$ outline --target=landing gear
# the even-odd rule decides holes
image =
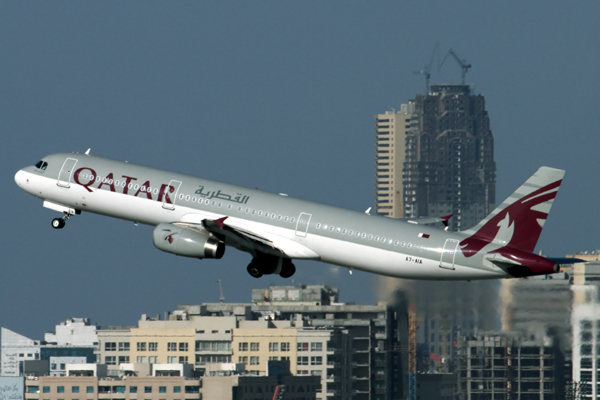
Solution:
[[[260,278],[263,274],[260,267],[258,263],[254,261],[253,261],[248,265],[247,270],[250,275],[255,278]]]
[[[292,276],[293,276],[296,271],[296,269],[294,265],[291,261],[290,259],[284,259],[282,263],[282,267],[281,271],[279,275],[283,278],[288,278]]]
[[[273,274],[278,274],[284,278],[289,278],[295,273],[296,269],[290,259],[263,254],[260,254],[253,258],[252,262],[248,265],[247,270],[250,275],[255,278],[259,278],[264,275]]]
[[[67,220],[70,218],[70,215],[66,213],[65,213],[63,217],[61,218],[57,218],[53,219],[51,224],[54,229],[60,229],[64,228],[65,225]]]

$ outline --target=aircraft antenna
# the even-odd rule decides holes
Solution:
[[[440,69],[446,60],[450,55],[454,58],[461,68],[462,72],[462,83],[464,86],[465,82],[465,78],[466,74],[468,71],[472,66],[469,62],[468,64],[467,61],[463,59],[461,60],[457,54],[456,54],[452,48],[451,48],[448,53],[444,58],[443,62],[439,65]]]
[[[222,285],[221,280],[217,280],[218,284],[219,284],[220,292],[220,303],[224,303],[225,302],[225,298],[223,294]]]

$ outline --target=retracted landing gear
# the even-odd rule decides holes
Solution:
[[[70,215],[69,214],[65,212],[63,217],[61,218],[57,218],[53,219],[51,224],[54,229],[62,229],[65,225],[67,220],[70,219]]]
[[[247,270],[250,275],[255,278],[259,278],[264,275],[273,274],[278,274],[284,278],[289,278],[295,273],[296,269],[290,259],[263,254],[260,254],[253,258],[250,264],[248,265]]]

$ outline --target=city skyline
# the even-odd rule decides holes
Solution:
[[[396,107],[423,90],[423,76],[412,73],[424,67],[437,41],[442,49],[452,48],[473,65],[465,79],[484,95],[494,137],[497,173],[496,200],[503,199],[542,164],[568,170],[538,248],[553,257],[596,248],[600,215],[594,211],[600,163],[595,153],[600,141],[595,132],[599,117],[595,107],[600,80],[593,72],[600,63],[599,53],[589,50],[600,33],[594,18],[600,6],[591,2],[575,7],[558,3],[541,8],[517,2],[499,5],[432,2],[409,5],[388,4],[386,10],[367,4],[334,2],[311,7],[298,3],[252,5],[244,3],[163,5],[159,3],[125,3],[117,5],[91,2],[63,5],[4,3],[0,4],[0,46],[3,50],[0,81],[0,129],[5,140],[0,153],[2,204],[9,206],[0,240],[3,257],[0,325],[28,336],[67,316],[89,316],[101,325],[133,323],[140,310],[156,315],[173,304],[219,300],[218,278],[222,280],[226,301],[243,301],[256,282],[244,271],[247,261],[243,254],[232,252],[220,262],[186,260],[159,253],[152,245],[150,228],[83,213],[58,235],[49,225],[55,214],[42,208],[41,202],[20,192],[13,179],[15,171],[57,151],[83,152],[91,147],[94,154],[197,175],[362,211],[373,205],[373,115]],[[301,261],[293,283],[323,283],[340,288],[340,300],[371,304],[377,300],[376,284],[367,274]],[[448,61],[440,71],[433,70],[431,83],[460,83],[461,69]]]

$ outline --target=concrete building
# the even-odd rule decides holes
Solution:
[[[460,337],[457,343],[459,351],[459,399],[465,400],[505,399],[536,400],[556,400],[564,398],[565,389],[564,370],[564,361],[559,346],[550,338],[539,339],[511,334],[497,334],[491,333],[479,335],[475,337]]]
[[[537,337],[552,336],[558,341],[565,354],[570,353],[572,341],[571,320],[573,297],[571,286],[573,275],[572,269],[565,269],[563,272],[545,276],[537,276],[524,279],[505,279],[500,281],[500,296],[502,331],[506,332],[515,331],[526,332]]]
[[[95,352],[97,361],[98,363],[105,364],[110,366],[114,365],[127,364],[131,362],[130,351],[130,331],[131,327],[109,327],[106,329],[101,329],[97,331],[98,345]]]
[[[573,331],[572,364],[573,380],[579,385],[581,399],[597,399],[600,395],[600,282],[600,261],[592,261],[585,263],[579,263],[574,265],[572,290],[573,294],[573,308],[571,324]]]
[[[457,390],[457,378],[455,374],[449,374],[433,373],[431,374],[417,374],[416,380],[417,382],[417,398],[420,400],[454,400]]]
[[[399,111],[393,110],[375,116],[376,156],[376,211],[378,215],[394,218],[404,218],[403,198],[404,196],[403,171],[405,159],[405,146],[407,133],[410,129],[410,121],[415,108],[413,101],[406,104],[402,104]]]
[[[239,321],[239,328],[233,331],[233,361],[244,362],[248,356],[247,369],[263,373],[263,358],[268,357],[289,357],[292,373],[321,375],[322,392],[316,395],[321,399],[386,399],[405,398],[408,390],[407,373],[407,319],[405,307],[384,303],[374,306],[362,306],[339,303],[337,291],[323,286],[272,286],[267,289],[254,289],[252,293],[253,305],[220,303],[196,305],[180,305],[177,310],[186,312],[189,318],[199,316],[233,316]],[[252,342],[255,347],[255,365],[250,365]],[[289,344],[289,356],[280,350],[282,343]],[[248,352],[238,350],[247,342]],[[259,330],[248,332],[252,325]],[[295,348],[293,331],[296,329]],[[274,351],[275,342],[279,350]]]
[[[454,215],[449,222],[449,230],[465,230],[475,225],[495,208],[495,164],[493,154],[493,141],[483,95],[473,95],[468,85],[432,85],[430,94],[424,95],[418,94],[414,102],[415,109],[411,119],[411,127],[407,134],[404,170],[404,216],[409,217]]]
[[[23,361],[30,360],[40,360],[40,350],[41,346],[39,341],[35,341],[17,333],[5,328],[1,328],[1,352],[0,356],[2,366],[1,370],[2,376],[11,377],[17,377],[21,375],[21,368]]]
[[[95,325],[92,325],[89,318],[71,318],[55,326],[55,332],[46,332],[44,340],[47,344],[53,344],[57,346],[69,346],[94,347],[98,345],[97,331],[99,327]]]
[[[46,332],[44,341],[34,341],[2,327],[2,374],[8,376],[20,376],[23,370],[22,365],[23,361],[34,360],[49,360],[49,370],[50,375],[58,376],[66,374],[65,366],[70,363],[96,362],[94,352],[98,345],[97,331],[98,327],[90,324],[89,319],[81,318],[72,318],[55,326],[55,332]]]

